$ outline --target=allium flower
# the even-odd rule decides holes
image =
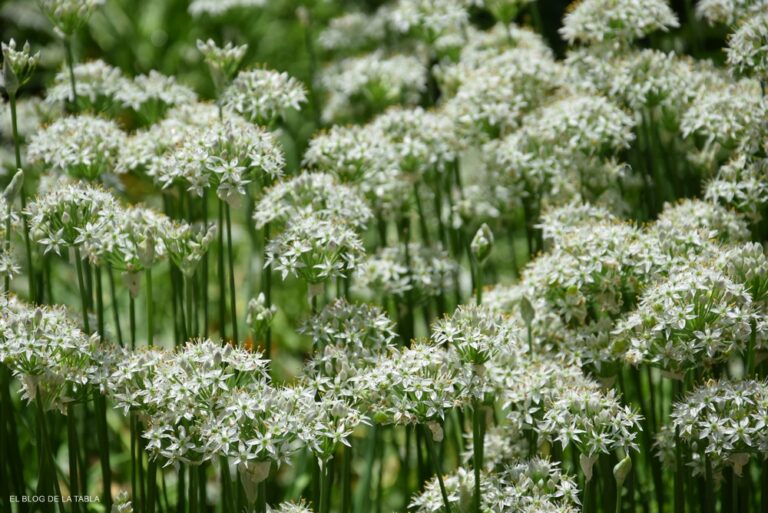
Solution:
[[[288,502],[283,502],[274,507],[267,505],[267,513],[313,513],[313,510],[306,504],[303,501],[298,503]]]
[[[330,217],[320,217],[312,213],[303,213],[292,219],[285,229],[268,243],[266,250],[266,264],[271,266],[285,278],[290,274],[301,278],[311,284],[319,283],[331,278],[348,276],[365,252],[359,235],[342,219]]]
[[[702,90],[709,85],[710,74],[699,71],[695,62],[689,59],[676,56],[673,52],[667,53],[651,49],[645,49],[624,54],[612,63],[607,94],[636,111],[646,108],[662,107],[665,122],[678,119],[691,103],[695,101]]]
[[[89,383],[89,374],[95,363],[94,357],[97,340],[82,332],[62,308],[35,307],[26,305],[13,297],[1,296],[0,301],[0,362],[8,366],[21,383],[24,398],[31,402],[39,398],[46,409],[57,408],[63,412],[67,404],[85,398]]]
[[[319,77],[319,85],[329,94],[322,115],[324,122],[356,119],[361,118],[366,119],[394,104],[416,105],[427,86],[427,70],[417,57],[402,55],[387,56],[379,51],[359,57],[350,57],[330,66],[322,71]]]
[[[384,135],[377,132],[375,137],[373,127],[365,129],[357,126],[347,126],[335,125],[316,135],[309,141],[309,145],[303,156],[303,164],[313,170],[331,174],[338,178],[342,183],[356,183],[364,180],[365,176],[371,173],[371,169],[389,165],[391,160],[394,167],[394,160],[384,142]]]
[[[608,41],[622,45],[644,37],[657,30],[665,31],[679,26],[679,22],[673,10],[665,0],[581,0],[565,16],[560,33],[563,38],[571,44],[578,42],[589,44],[596,44]]]
[[[201,434],[205,437],[207,451],[228,457],[238,468],[247,498],[252,502],[256,496],[256,485],[267,477],[272,463],[279,465],[287,461],[295,449],[299,434],[304,432],[302,408],[309,401],[314,401],[311,390],[299,388],[275,388],[262,381],[258,381],[245,388],[235,389],[223,397],[223,411],[212,417],[202,426]]]
[[[30,46],[28,42],[24,44],[21,50],[16,50],[16,43],[13,38],[7,44],[3,42],[0,46],[3,56],[2,75],[0,79],[0,85],[5,89],[7,93],[15,95],[19,88],[28,82],[34,72],[40,57],[40,52],[32,54]]]
[[[353,53],[363,50],[370,50],[378,43],[384,40],[386,33],[386,18],[378,14],[370,15],[360,12],[349,12],[330,20],[327,26],[318,34],[318,43],[319,47],[329,52],[348,53]]]
[[[250,299],[247,306],[246,323],[255,337],[259,337],[264,336],[271,324],[274,316],[277,312],[277,308],[275,305],[267,306],[264,293],[259,293],[258,297]]]
[[[548,407],[559,398],[565,389],[599,391],[598,383],[586,377],[579,366],[560,357],[551,358],[546,354],[531,354],[521,349],[500,352],[488,365],[487,374],[492,388],[496,393],[500,403],[507,412],[507,424],[513,429],[520,431],[535,427]]]
[[[156,160],[160,160],[163,155],[183,145],[186,140],[198,136],[200,127],[183,122],[169,117],[158,122],[143,130],[136,131],[127,137],[124,143],[120,148],[115,171],[119,174],[131,172],[147,172]]]
[[[484,474],[481,479],[480,487],[482,500],[481,511],[491,511],[495,513],[540,513],[544,512],[559,513],[577,513],[578,491],[575,481],[563,474],[556,464],[547,460],[537,458],[530,460],[519,460],[499,474]],[[445,477],[444,482],[452,511],[471,511],[474,498],[474,476],[471,471],[460,466],[454,473]],[[412,500],[410,505],[418,513],[446,513],[438,481],[434,478],[427,483],[423,492]]]
[[[761,93],[756,83],[749,81],[744,81],[721,88],[710,89],[702,92],[683,116],[680,129],[685,138],[694,135],[703,140],[706,148],[715,143],[727,148],[731,148],[740,144],[748,133],[751,128],[765,118],[765,105],[762,99]]]
[[[231,10],[240,8],[247,9],[266,6],[268,0],[194,0],[189,4],[188,11],[193,17],[199,17],[203,15],[218,16],[224,15]]]
[[[355,277],[356,283],[362,287],[378,291],[386,295],[403,296],[412,291],[417,301],[423,301],[449,290],[452,286],[452,276],[456,269],[456,263],[442,250],[429,248],[416,243],[409,243],[406,251],[403,246],[381,248],[376,254],[369,257],[359,264]]]
[[[710,24],[721,23],[728,25],[733,25],[740,20],[748,18],[750,15],[759,14],[767,5],[765,0],[701,0],[695,4],[697,17],[706,19]]]
[[[674,373],[683,374],[691,368],[703,365],[708,366],[727,360],[729,356],[745,349],[752,333],[751,323],[754,313],[754,309],[751,298],[744,285],[735,282],[721,271],[695,262],[692,268],[676,270],[670,276],[651,287],[642,295],[638,308],[617,326],[614,332],[613,350],[631,364],[646,363]]]
[[[75,77],[78,100],[80,108],[98,112],[107,110],[114,105],[116,93],[122,89],[129,87],[130,82],[123,75],[119,68],[114,67],[100,60],[95,60],[90,62],[75,64],[73,71]],[[69,69],[63,69],[57,73],[52,86],[48,89],[45,101],[54,104],[63,104],[74,101],[72,97]]]
[[[202,196],[205,189],[215,187],[218,197],[225,201],[235,201],[238,196],[243,196],[247,185],[254,182],[258,184],[267,178],[271,180],[281,175],[285,164],[284,155],[275,137],[272,133],[249,123],[238,116],[199,130],[193,135],[187,136],[180,145],[151,162],[147,173],[165,189],[175,185],[181,185],[197,196]]]
[[[166,250],[170,258],[186,276],[192,276],[215,238],[217,230],[213,224],[207,227],[190,225],[183,222],[175,222],[162,234]]]
[[[335,397],[331,394],[326,394],[318,400],[304,401],[301,406],[301,411],[299,415],[302,429],[299,433],[299,437],[316,458],[321,466],[325,466],[333,457],[340,445],[351,447],[349,440],[354,430],[360,425],[369,423],[366,417],[346,400]]]
[[[715,202],[739,212],[746,217],[753,223],[759,222],[762,218],[765,207],[768,203],[768,162],[761,159],[754,160],[744,155],[739,155],[721,167],[714,179],[709,182],[706,187],[705,197],[707,201]]]
[[[433,43],[438,37],[446,33],[457,32],[468,23],[469,19],[467,8],[472,2],[468,0],[398,0],[388,15],[389,24],[397,31],[401,33],[410,33],[424,40],[429,43]]]
[[[515,424],[503,421],[488,427],[484,434],[483,460],[485,472],[501,472],[510,464],[525,458],[530,454],[529,445],[524,433]],[[461,459],[465,464],[469,464],[474,456],[474,450],[472,438],[468,437],[467,443]]]
[[[745,220],[736,213],[716,204],[694,199],[685,199],[674,205],[667,204],[650,230],[653,236],[657,238],[665,250],[684,256],[689,250],[698,251],[712,240],[724,243],[737,243],[749,240],[750,232]]]
[[[449,347],[456,351],[460,360],[464,363],[479,367],[483,366],[498,353],[505,350],[510,344],[514,342],[517,335],[517,328],[510,325],[504,317],[485,308],[474,305],[470,306],[459,306],[451,316],[436,322],[432,329],[432,338],[437,344]]]
[[[765,455],[768,451],[768,432],[765,428],[768,417],[768,384],[762,381],[745,380],[733,382],[723,380],[710,382],[690,392],[682,401],[674,404],[670,422],[661,433],[661,454],[664,461],[669,458],[669,452],[674,458],[674,450],[664,450],[675,442],[674,431],[678,432],[680,441],[691,449],[692,460],[685,462],[691,469],[694,475],[705,475],[707,464],[719,474],[726,465],[732,467],[735,474],[741,476],[742,470],[750,461],[752,454]]]
[[[97,7],[104,4],[106,0],[38,0],[43,11],[48,17],[54,25],[65,37],[69,37],[79,28],[86,23]]]
[[[236,46],[229,42],[223,47],[218,46],[211,38],[206,41],[197,40],[196,45],[210,69],[217,87],[220,88],[231,80],[234,76],[240,64],[248,49],[248,44]]]
[[[301,104],[307,102],[307,93],[305,87],[299,81],[285,73],[281,73],[269,70],[258,69],[240,72],[229,87],[223,92],[222,99],[223,105],[252,122],[261,125],[268,126],[284,115],[290,109],[298,110]]]
[[[271,223],[283,224],[292,222],[295,218],[310,215],[325,219],[336,219],[356,228],[364,228],[372,216],[371,212],[365,201],[355,189],[339,183],[332,175],[323,173],[304,173],[296,177],[279,182],[265,192],[255,208],[253,216],[257,229]]]
[[[544,413],[541,422],[536,426],[539,434],[550,440],[560,442],[564,448],[573,443],[582,455],[581,466],[588,479],[591,475],[591,467],[600,454],[610,454],[617,450],[621,450],[626,453],[640,450],[635,440],[640,428],[640,415],[629,407],[621,404],[613,390],[603,392],[591,387],[582,388],[576,387],[562,390],[551,404],[544,405]]]
[[[360,388],[365,391],[361,399],[370,413],[370,417],[377,423],[402,425],[413,424],[430,424],[434,436],[442,432],[440,425],[446,410],[467,404],[469,399],[466,393],[467,379],[456,357],[456,353],[451,353],[433,345],[417,341],[413,346],[400,351],[394,350],[389,354],[381,357],[375,366],[358,376]]]
[[[304,164],[310,169],[332,174],[343,183],[354,184],[365,197],[377,213],[385,217],[397,212],[410,195],[412,186],[404,177],[398,166],[398,156],[393,152],[387,136],[381,132],[377,126],[370,124],[363,127],[335,125],[326,132],[322,132],[311,140],[308,148],[304,155]]]
[[[129,494],[125,491],[121,491],[116,497],[112,507],[111,513],[133,513],[133,507],[130,498]]]
[[[462,41],[458,62],[453,62],[446,59],[433,67],[433,73],[440,87],[441,95],[448,98],[454,96],[459,88],[476,70],[484,67],[487,61],[500,55],[512,49],[519,49],[530,51],[530,55],[538,55],[540,60],[552,62],[554,57],[552,51],[540,35],[529,29],[512,24],[507,25],[499,23],[495,25],[488,31],[482,31],[469,26],[466,31],[466,41]]]
[[[392,153],[395,164],[401,172],[417,176],[424,174],[433,169],[444,172],[448,165],[458,159],[459,142],[450,118],[440,112],[426,111],[419,107],[412,109],[391,108],[371,122],[369,130],[378,131],[387,138],[386,143]]]
[[[190,103],[196,101],[196,95],[192,89],[177,83],[174,77],[164,75],[152,69],[148,75],[140,75],[135,77],[116,90],[114,94],[115,100],[125,108],[131,109],[145,122],[152,123],[161,118],[169,108],[178,105]]]
[[[763,310],[768,299],[768,258],[761,243],[754,242],[749,242],[730,248],[721,252],[717,260],[717,265],[735,282],[743,285],[755,304],[762,304]]]
[[[613,223],[619,220],[606,209],[586,203],[573,202],[556,208],[549,208],[541,214],[538,227],[542,232],[543,239],[561,247],[569,234],[585,224],[594,223]]]
[[[536,315],[534,334],[543,338],[542,342],[567,350],[600,367],[601,363],[615,359],[610,350],[611,330],[622,314],[633,307],[637,296],[667,261],[657,246],[657,241],[630,225],[619,223],[587,223],[572,231],[549,253],[534,260],[522,275],[527,296],[533,304]]]
[[[143,436],[148,440],[147,449],[153,456],[165,458],[166,466],[182,462],[195,464],[230,454],[222,435],[227,432],[227,426],[219,422],[219,416],[227,416],[228,409],[237,396],[236,386],[244,386],[256,393],[261,389],[268,389],[266,382],[266,362],[260,355],[207,340],[194,341],[172,354],[157,350],[146,350],[127,352],[123,363],[118,363],[109,379],[109,390],[120,409],[136,411],[148,426]]]
[[[531,110],[559,85],[559,68],[551,59],[544,59],[537,53],[531,50],[513,49],[491,58],[467,77],[458,89],[455,96],[447,101],[444,108],[447,115],[456,122],[461,134],[481,141],[506,134],[518,127],[522,115]]]
[[[634,137],[632,130],[635,122],[629,115],[604,97],[580,95],[560,99],[528,115],[523,121],[522,131],[529,137],[533,144],[541,146],[554,146],[554,155],[571,156],[577,154],[589,156],[610,154],[616,151],[628,148]]]
[[[31,163],[50,167],[59,172],[78,178],[89,180],[97,180],[102,174],[114,171],[119,150],[124,143],[126,137],[115,122],[88,115],[61,118],[31,137],[28,150],[28,158]]]
[[[89,225],[98,223],[102,217],[119,209],[116,199],[109,193],[98,188],[82,184],[73,184],[54,189],[28,205],[26,214],[29,218],[31,239],[41,245],[46,254],[52,251],[61,256],[61,250],[78,247],[82,244],[81,233]]]
[[[352,304],[343,299],[339,299],[325,307],[305,324],[301,332],[311,338],[315,348],[313,358],[309,365],[310,372],[335,380],[332,386],[343,386],[356,375],[375,364],[380,356],[385,354],[392,348],[395,337],[395,326],[385,313],[377,306],[362,304]],[[345,390],[337,390],[337,394]]]
[[[746,19],[729,38],[727,52],[727,63],[736,74],[753,76],[764,81],[768,76],[768,53],[766,49],[768,42],[768,12],[764,11]]]

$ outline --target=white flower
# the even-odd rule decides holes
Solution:
[[[240,72],[229,87],[223,92],[222,99],[223,105],[254,123],[267,126],[283,116],[290,109],[299,110],[301,104],[307,102],[307,93],[305,87],[298,81],[286,73],[260,69]]]
[[[105,173],[114,172],[118,153],[126,137],[115,122],[88,115],[61,118],[31,137],[28,150],[28,159],[34,164],[48,166],[59,172],[77,178],[95,180]]]
[[[665,31],[679,26],[679,22],[674,12],[665,0],[582,0],[565,16],[560,33],[566,41],[572,44],[576,42],[591,44],[613,41],[622,44],[644,37],[657,30]]]

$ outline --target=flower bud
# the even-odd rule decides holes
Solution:
[[[22,170],[18,170],[7,187],[5,189],[3,193],[3,197],[8,204],[12,203],[22,189],[24,179],[24,175]]]
[[[520,302],[520,313],[523,320],[527,326],[530,326],[535,316],[535,311],[530,301],[527,296],[523,296]]]
[[[632,463],[631,459],[629,455],[628,455],[619,462],[619,463],[614,466],[613,470],[613,474],[616,481],[618,487],[621,487],[632,468]]]
[[[470,248],[473,255],[480,264],[482,264],[486,261],[492,250],[494,242],[494,237],[492,231],[486,223],[483,223],[476,233],[471,243]]]
[[[439,423],[434,421],[431,421],[426,424],[431,433],[434,442],[441,442],[444,438],[444,431],[442,427]]]
[[[4,88],[9,95],[15,95],[20,87],[29,81],[38,63],[40,54],[31,54],[31,49],[29,43],[25,43],[21,50],[17,52],[15,40],[11,39],[8,43],[1,43],[3,57],[2,82]]]
[[[590,481],[592,477],[594,463],[596,462],[598,456],[588,456],[584,454],[580,454],[579,459],[580,466],[585,477],[586,482]]]

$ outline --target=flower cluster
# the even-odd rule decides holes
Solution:
[[[199,17],[203,15],[218,16],[223,15],[232,10],[240,8],[246,9],[251,8],[256,8],[265,6],[267,0],[193,0],[189,5],[188,10],[191,15],[195,17]]]
[[[253,218],[258,229],[268,224],[282,225],[293,222],[294,219],[311,214],[322,219],[338,220],[357,228],[363,228],[373,215],[364,199],[352,188],[338,183],[332,175],[323,173],[304,173],[296,177],[279,182],[265,192],[254,211]]]
[[[768,37],[766,26],[768,22],[768,13],[764,11],[746,20],[732,35],[729,40],[727,54],[727,62],[736,73],[746,75],[751,75],[764,81],[768,74],[768,53],[766,53],[766,45]]]
[[[671,273],[668,279],[659,282],[647,290],[641,298],[637,311],[633,312],[616,327],[614,349],[622,354],[627,361],[634,364],[647,363],[677,373],[684,373],[688,368],[699,365],[709,365],[726,360],[730,355],[745,349],[752,332],[750,325],[753,312],[751,298],[744,286],[733,281],[721,271],[700,264]]]
[[[181,135],[182,143],[170,149],[159,157],[151,160],[147,173],[164,189],[176,185],[180,185],[196,196],[203,196],[205,189],[214,188],[218,197],[224,201],[233,202],[246,193],[246,187],[252,183],[258,184],[266,180],[271,180],[281,175],[285,164],[284,155],[273,134],[238,117],[234,117],[207,127],[203,127],[188,135]]]
[[[362,241],[356,231],[342,220],[322,217],[313,213],[307,213],[293,218],[286,228],[271,240],[266,249],[266,265],[270,265],[285,278],[289,275],[299,277],[311,284],[320,283],[332,278],[349,276],[356,267],[364,252]]]
[[[237,75],[232,83],[224,92],[221,100],[225,107],[237,113],[253,123],[267,126],[273,123],[290,109],[298,110],[301,104],[307,101],[306,91],[303,85],[295,79],[287,74],[268,70],[252,70],[242,72]]]
[[[0,362],[8,366],[21,383],[24,396],[30,402],[40,400],[45,409],[59,409],[64,411],[69,403],[87,398],[89,378],[96,364],[96,340],[80,330],[63,308],[38,307],[27,305],[11,296],[1,296],[0,301]]]
[[[31,138],[28,151],[28,158],[34,164],[47,166],[59,172],[77,178],[89,180],[98,180],[103,174],[115,171],[118,154],[126,137],[115,122],[89,115],[82,115],[71,117],[63,117],[37,133]]]
[[[707,466],[719,472],[726,466],[731,466],[737,475],[742,475],[742,470],[754,453],[765,455],[768,451],[768,439],[765,428],[768,417],[768,386],[765,382],[749,380],[735,381],[722,380],[708,383],[695,389],[673,407],[671,422],[662,433],[660,441],[660,454],[665,459],[669,458],[677,436],[689,448],[691,460],[685,462],[695,475],[706,475]]]
[[[417,301],[422,301],[450,290],[452,283],[451,279],[456,269],[456,263],[450,259],[444,251],[423,246],[415,242],[406,246],[386,247],[382,248],[374,255],[361,262],[355,275],[356,283],[361,287],[379,291],[385,295],[402,296],[412,294]]]
[[[338,393],[343,393],[355,375],[375,364],[380,356],[386,354],[393,346],[395,335],[393,323],[378,306],[351,304],[341,299],[328,305],[306,323],[301,331],[312,340],[315,349],[314,356],[309,365],[310,373],[327,377],[333,382],[323,384],[321,379],[320,387],[332,387]]]
[[[426,68],[419,59],[413,56],[399,55],[388,56],[379,51],[367,55],[344,59],[324,69],[318,79],[320,85],[328,95],[322,115],[324,121],[328,122],[360,117],[369,117],[394,104],[414,105],[418,102],[427,85]]]
[[[575,482],[558,468],[557,464],[547,460],[538,458],[530,460],[519,460],[500,473],[483,475],[480,486],[482,500],[481,511],[491,511],[501,513],[533,513],[540,512],[575,513],[579,504]],[[445,486],[452,511],[471,511],[474,494],[474,474],[460,466],[455,472],[445,477]],[[446,513],[445,507],[437,480],[433,479],[428,482],[423,492],[412,500],[411,505],[419,513]]]
[[[560,34],[570,43],[598,44],[608,42],[621,45],[646,36],[657,30],[668,30],[679,26],[679,22],[674,12],[665,0],[642,0],[638,1],[616,0],[582,0],[564,18]]]
[[[88,20],[97,7],[104,4],[106,0],[40,0],[40,4],[43,11],[48,17],[59,31],[66,37],[70,36]]]

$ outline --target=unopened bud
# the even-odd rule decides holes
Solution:
[[[489,226],[485,222],[476,233],[471,243],[470,248],[473,255],[480,264],[484,263],[489,256],[493,247],[494,241],[494,236]]]
[[[523,296],[523,297],[520,301],[520,313],[523,320],[528,326],[531,324],[535,316],[535,311],[530,301],[527,296]]]
[[[613,474],[616,481],[618,487],[622,486],[625,480],[632,468],[632,461],[629,455],[628,455],[613,467]]]
[[[3,196],[7,203],[10,205],[18,195],[22,188],[24,179],[24,175],[22,170],[18,170],[7,187],[4,189]]]

